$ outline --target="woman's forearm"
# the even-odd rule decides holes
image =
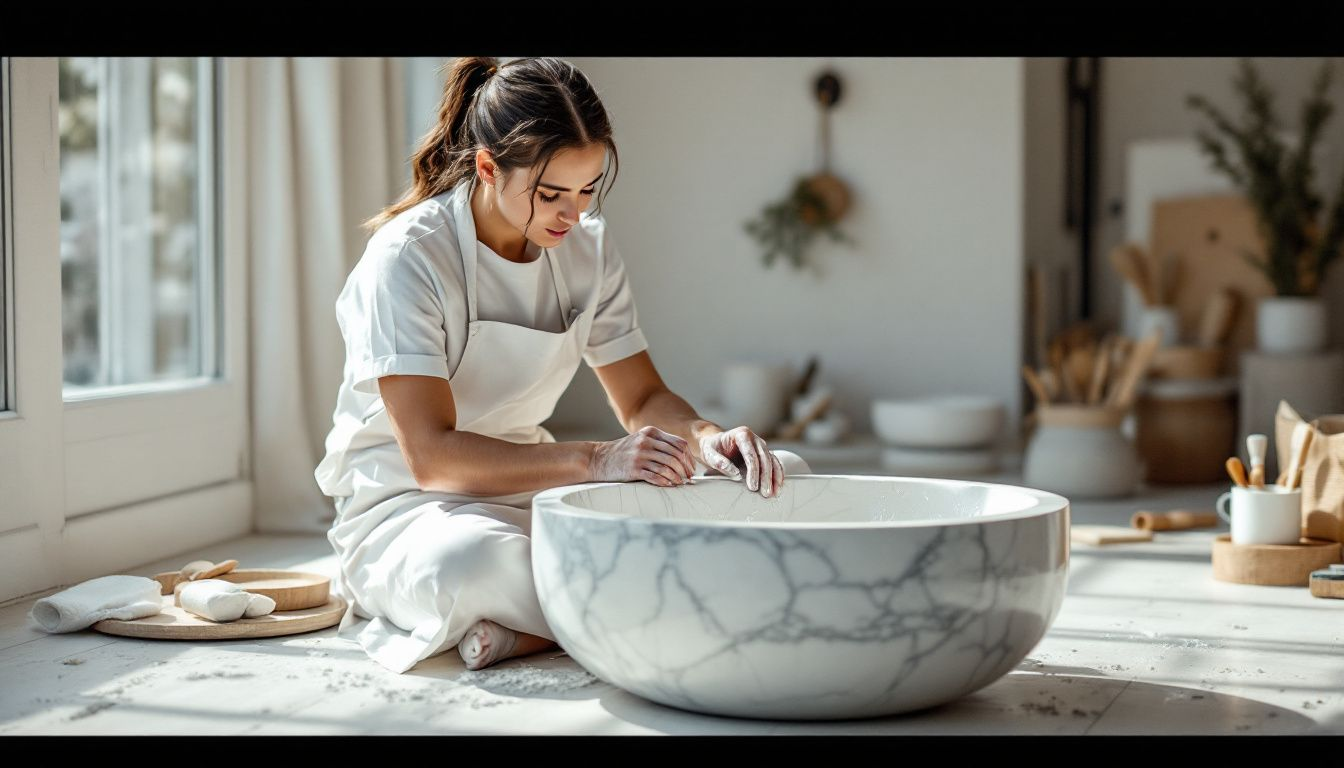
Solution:
[[[631,415],[629,422],[625,425],[627,432],[632,434],[643,426],[650,425],[688,440],[690,452],[698,460],[703,462],[699,446],[700,438],[706,435],[724,431],[723,427],[700,417],[686,401],[669,390],[663,389],[648,397],[638,411]]]
[[[585,482],[589,481],[591,459],[595,443],[590,441],[526,444],[518,444],[467,431],[445,430],[438,438],[422,447],[413,468],[422,490],[485,496],[500,496]]]

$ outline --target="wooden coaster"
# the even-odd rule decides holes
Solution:
[[[291,611],[322,606],[328,602],[330,579],[324,575],[293,571],[265,569],[241,569],[218,575],[215,579],[240,585],[245,591],[267,596],[276,601],[275,612]],[[180,606],[180,592],[192,581],[180,581],[173,588],[174,604]]]
[[[163,605],[160,614],[129,621],[107,619],[94,623],[91,628],[104,634],[150,639],[181,640],[216,640],[281,636],[316,631],[339,623],[346,609],[346,602],[338,596],[333,596],[327,604],[319,607],[287,612],[274,612],[265,616],[239,619],[228,622],[215,622],[188,612],[174,604],[174,596],[162,595]]]
[[[1153,531],[1149,530],[1118,526],[1080,525],[1071,525],[1070,530],[1071,541],[1085,543],[1099,546],[1108,544],[1151,541],[1153,537]]]
[[[1228,582],[1275,586],[1309,586],[1310,574],[1340,560],[1341,546],[1339,542],[1305,538],[1300,539],[1298,544],[1280,545],[1236,545],[1231,542],[1230,534],[1221,534],[1214,539],[1212,557],[1214,578]]]

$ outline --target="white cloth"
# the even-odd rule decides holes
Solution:
[[[188,584],[182,588],[179,598],[183,610],[216,622],[231,621],[244,617],[253,618],[271,613],[276,605],[275,600],[265,595],[247,592],[241,585],[221,579],[202,579]]]
[[[156,579],[127,575],[111,575],[93,579],[36,601],[29,615],[45,632],[60,633],[80,630],[104,619],[134,620],[159,613],[162,608],[162,586]]]
[[[457,415],[456,428],[518,443],[555,442],[542,426],[583,360],[596,368],[646,350],[621,262],[600,219],[584,216],[557,248],[543,251],[550,282],[539,279],[543,265],[514,264],[479,246],[465,182],[444,195],[413,207],[376,232],[336,304],[348,356],[326,457],[314,474],[326,494],[336,497],[337,520],[328,534],[341,566],[332,588],[350,603],[337,635],[358,641],[368,655],[393,672],[404,672],[423,659],[456,646],[471,625],[485,617],[514,630],[554,639],[537,602],[530,564],[530,500],[541,490],[491,497],[421,491],[407,467],[378,393],[376,378],[391,374],[433,375],[450,381]],[[488,285],[506,294],[512,284],[522,295],[485,294]],[[356,628],[356,616],[370,620]]]

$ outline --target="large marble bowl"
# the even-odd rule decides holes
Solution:
[[[805,474],[786,477],[780,497],[766,499],[728,478],[697,478],[695,483],[667,489],[640,482],[571,485],[542,491],[533,500],[532,554],[534,579],[543,612],[561,647],[592,674],[620,688],[662,704],[702,713],[772,719],[839,719],[890,715],[949,702],[992,683],[1011,670],[1038,644],[1058,612],[1065,592],[1069,551],[1069,504],[1059,495],[1006,485],[917,478]]]

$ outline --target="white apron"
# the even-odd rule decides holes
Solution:
[[[467,628],[481,618],[489,618],[513,629],[555,639],[539,610],[530,569],[530,503],[540,489],[497,498],[425,491],[403,493],[360,511],[343,498],[337,502],[337,519],[328,535],[338,557],[340,572],[332,585],[350,604],[339,625],[338,636],[358,641],[372,658],[395,672],[404,672],[423,659],[457,645]],[[581,363],[596,309],[599,280],[583,308],[574,306],[553,251],[545,250],[562,312],[567,319],[564,332],[550,332],[504,322],[477,320],[477,244],[466,181],[452,195],[452,208],[464,271],[468,324],[467,342],[450,382],[457,414],[456,428],[517,443],[556,442],[540,423],[550,416]],[[371,621],[355,631],[356,610]]]

